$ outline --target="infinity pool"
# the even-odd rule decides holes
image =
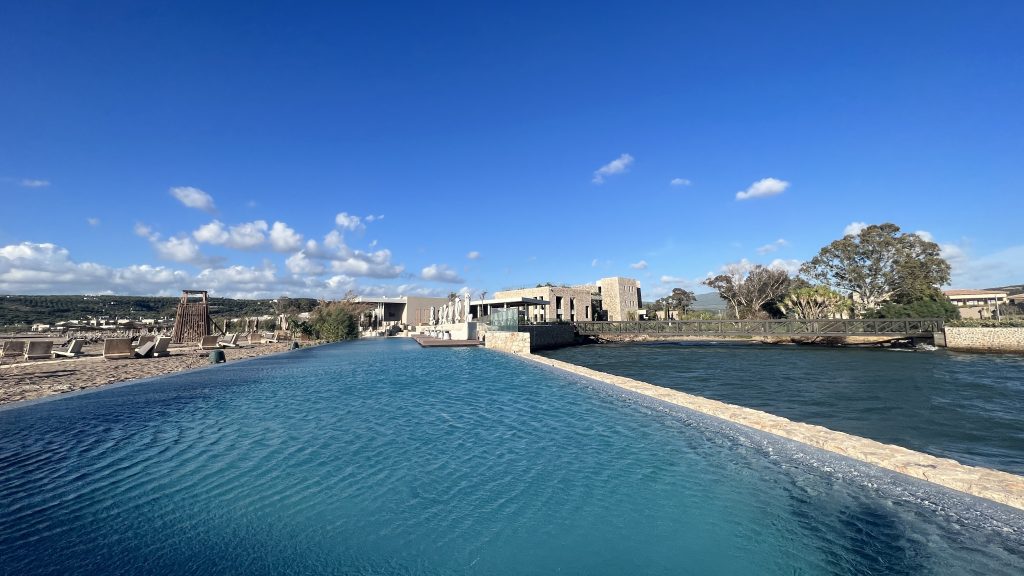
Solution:
[[[1024,519],[1020,513],[822,454],[695,414],[668,409],[498,353],[477,349],[421,349],[412,341],[392,339],[324,346],[0,410],[0,574],[918,574],[1020,574],[1024,569]]]

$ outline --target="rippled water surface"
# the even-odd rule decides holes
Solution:
[[[667,410],[511,357],[479,349],[422,349],[407,340],[377,340],[308,349],[0,411],[0,574],[861,574],[1024,574],[1024,539],[1016,512],[971,509],[972,499],[920,499],[893,482],[700,416]]]
[[[743,406],[960,461],[965,464],[995,468],[1024,476],[1024,356],[956,353],[943,350],[929,351],[753,345],[737,343],[689,343],[671,343],[585,346],[546,352],[552,358]]]

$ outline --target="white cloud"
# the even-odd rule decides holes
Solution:
[[[32,188],[36,188],[47,187],[51,184],[48,180],[36,179],[22,179],[19,184],[23,187]]]
[[[630,264],[630,268],[638,270],[643,270],[648,268],[648,264],[645,260],[641,260],[637,262]]]
[[[853,221],[844,228],[844,236],[851,235],[858,235],[862,231],[869,225],[864,222]]]
[[[0,247],[0,292],[16,294],[91,293],[128,293],[165,294],[169,295],[179,292],[182,286],[188,285],[188,273],[161,267],[145,265],[134,265],[122,268],[114,268],[94,263],[79,263],[72,260],[68,250],[50,243],[24,243]]]
[[[218,245],[225,244],[230,236],[222,222],[214,220],[211,222],[201,226],[192,233],[197,242]]]
[[[634,158],[629,153],[624,153],[619,157],[596,170],[593,176],[592,182],[596,184],[603,184],[606,176],[625,172],[633,162]]]
[[[336,275],[327,279],[325,283],[328,288],[332,290],[346,292],[350,290],[355,290],[357,286],[356,281],[354,278],[344,275]]]
[[[85,220],[90,226],[95,227],[99,226],[101,222],[99,218],[93,217],[89,217]]]
[[[920,230],[913,233],[923,240],[929,242],[934,242],[934,238],[932,234],[927,231]]]
[[[309,259],[303,251],[299,251],[286,260],[286,267],[294,274],[319,274],[323,273],[325,269],[322,264],[314,260]]]
[[[209,223],[200,227],[192,233],[193,238],[200,243],[225,246],[238,249],[254,249],[265,243],[267,239],[266,234],[269,229],[268,224],[262,220],[239,224],[229,228],[216,219]],[[299,246],[299,242],[295,241],[286,250],[293,250]],[[284,227],[294,234],[293,230]]]
[[[671,186],[679,187],[688,186],[693,183],[688,179],[682,178],[673,178],[670,182]]]
[[[144,224],[140,223],[136,223],[133,229],[135,234],[141,237],[150,238],[154,234],[152,229],[148,226]]]
[[[778,249],[787,245],[789,243],[784,239],[780,238],[773,242],[762,246],[756,249],[756,252],[763,255],[764,254],[777,251]]]
[[[365,221],[371,223],[375,221],[383,220],[384,219],[384,215],[376,215],[376,216],[371,214],[371,215],[366,216]]]
[[[475,260],[479,259],[481,255],[479,251],[471,251],[466,255],[467,259],[474,260]]]
[[[277,251],[282,252],[289,252],[298,248],[302,243],[302,236],[284,223],[276,220],[269,231],[269,240],[272,248]]]
[[[169,193],[187,207],[201,210],[210,213],[215,212],[215,207],[213,198],[203,190],[193,187],[185,186],[187,187],[171,187]]]
[[[433,264],[422,269],[421,273],[421,277],[426,280],[453,283],[463,283],[464,281],[455,270],[450,269],[446,264]]]
[[[25,243],[0,247],[0,293],[25,294],[98,294],[179,295],[181,289],[199,287],[210,291],[212,295],[236,298],[271,298],[283,295],[334,298],[349,290],[366,294],[383,293],[442,296],[448,292],[444,289],[423,287],[413,284],[360,286],[354,277],[339,273],[325,279],[319,276],[324,267],[318,262],[299,264],[303,258],[289,259],[292,276],[277,275],[273,265],[267,262],[257,267],[242,266],[208,267],[194,275],[182,270],[145,264],[116,268],[95,263],[73,261],[67,249],[51,244]],[[174,249],[179,250],[192,239],[185,237]],[[149,238],[152,232],[142,235]]]
[[[404,266],[397,266],[390,263],[391,254],[389,250],[384,249],[368,253],[357,250],[353,251],[346,257],[330,260],[331,270],[338,273],[354,276],[382,278],[394,278],[400,276],[404,270]]]
[[[198,263],[205,260],[200,253],[198,245],[187,236],[180,237],[171,237],[164,241],[154,238],[152,241],[153,246],[161,259],[184,263]]]
[[[755,182],[745,190],[736,193],[736,200],[744,200],[752,198],[766,197],[780,194],[790,186],[789,182],[769,177]]]
[[[592,260],[591,265],[593,267],[597,267],[599,264],[599,260],[595,258],[595,259]]]
[[[768,268],[785,271],[792,276],[798,274],[801,266],[804,263],[800,260],[794,259],[775,259],[770,263],[768,264]]]
[[[355,215],[350,215],[344,211],[336,215],[335,221],[337,226],[345,230],[356,231],[364,229],[365,227],[360,217]]]

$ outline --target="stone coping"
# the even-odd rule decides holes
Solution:
[[[523,358],[551,367],[618,387],[639,394],[844,456],[889,470],[1019,509],[1024,511],[1024,477],[992,469],[964,465],[951,459],[938,457],[810,424],[795,422],[783,417],[686,393],[532,354],[518,354]]]

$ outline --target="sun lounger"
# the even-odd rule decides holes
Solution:
[[[236,333],[226,334],[226,338],[218,340],[218,342],[221,346],[228,347],[238,347],[238,339],[239,335]]]
[[[263,343],[277,343],[278,341],[276,332],[269,332],[263,334]]]
[[[3,342],[2,350],[0,350],[0,358],[13,357],[19,357],[24,355],[26,350],[27,345],[26,341],[20,340],[7,340]]]
[[[82,339],[72,339],[67,348],[62,350],[60,349],[53,350],[54,359],[59,356],[74,358],[80,355],[86,341]]]
[[[106,359],[116,359],[131,358],[135,351],[131,338],[108,338],[104,340],[103,357]]]
[[[27,343],[24,354],[24,359],[28,360],[49,359],[53,358],[52,354],[53,342],[49,340],[32,340]]]
[[[137,347],[141,347],[148,343],[154,342],[157,336],[154,335],[140,335],[138,342],[136,345]]]
[[[170,355],[168,348],[172,338],[168,336],[158,336],[154,344],[154,348],[152,352],[152,357],[164,357]]]
[[[210,350],[219,349],[222,347],[219,343],[219,337],[215,335],[211,335],[202,337],[200,344],[201,349],[206,350]]]

